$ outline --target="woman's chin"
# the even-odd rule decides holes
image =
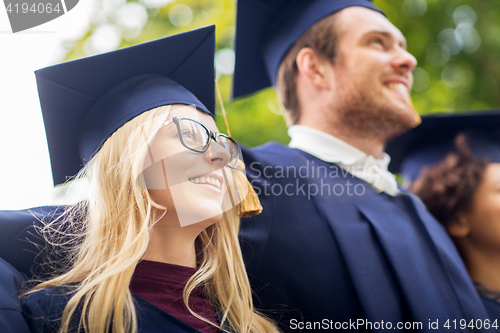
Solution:
[[[194,209],[187,211],[179,213],[179,210],[177,210],[178,214],[178,219],[181,227],[196,224],[200,224],[208,226],[220,220],[222,216],[223,211],[220,208],[216,209],[209,209],[211,210],[203,209],[204,210],[192,208]]]

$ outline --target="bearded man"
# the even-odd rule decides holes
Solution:
[[[236,63],[233,93],[235,97],[252,93],[271,85],[275,86],[288,124],[291,141],[287,147],[273,142],[244,152],[248,176],[264,207],[263,214],[241,221],[241,245],[258,305],[277,321],[285,331],[338,329],[358,331],[386,330],[427,332],[463,329],[470,332],[488,331],[492,324],[468,276],[460,257],[446,233],[415,196],[398,187],[395,177],[386,169],[391,158],[383,152],[387,141],[417,125],[420,120],[411,103],[410,92],[416,60],[406,49],[406,41],[401,32],[368,0],[261,1],[257,0],[239,0],[236,36]],[[462,319],[474,325],[452,326]]]

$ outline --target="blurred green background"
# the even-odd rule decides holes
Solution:
[[[397,26],[407,38],[409,51],[417,58],[419,64],[414,73],[415,80],[412,96],[416,108],[421,115],[441,111],[455,112],[494,108],[500,105],[499,83],[500,73],[500,0],[373,0],[385,12],[389,20]],[[89,30],[79,39],[66,44],[68,52],[65,61],[123,47],[212,24],[217,25],[216,69],[232,135],[238,141],[251,147],[273,140],[285,143],[289,141],[284,120],[281,115],[274,91],[270,88],[248,97],[234,101],[230,100],[234,55],[233,51],[236,2],[232,0],[143,0],[137,1],[115,0],[99,0]],[[223,123],[218,108],[219,126],[224,133]]]

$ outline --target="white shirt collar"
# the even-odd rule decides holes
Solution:
[[[300,125],[293,125],[288,129],[288,133],[291,138],[289,147],[299,149],[312,155],[326,162],[335,163],[353,175],[366,181],[380,191],[383,191],[393,196],[397,195],[399,191],[394,175],[388,171],[388,166],[391,158],[385,152],[381,159],[377,159],[367,154],[347,143],[327,133],[308,127]]]

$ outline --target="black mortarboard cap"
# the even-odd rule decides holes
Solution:
[[[465,134],[467,143],[472,156],[492,162],[500,162],[500,111],[448,114],[436,114],[422,117],[421,125],[397,137],[389,142],[385,150],[391,157],[391,162],[388,169],[394,173],[401,173],[406,182],[410,184],[419,176],[423,167],[438,164],[451,152],[455,152],[454,140],[457,135],[461,133]]]
[[[214,73],[215,25],[214,25],[122,49],[45,68],[35,72],[49,149],[54,184],[62,184],[69,177],[76,175],[82,166],[97,152],[108,137],[124,124],[143,112],[162,105],[175,104],[193,105],[199,110],[214,116],[215,108]]]
[[[348,7],[359,6],[382,12],[368,0],[272,0],[268,1],[258,0],[238,0],[237,9],[235,52],[236,56],[233,89],[233,97],[237,97],[252,93],[272,85],[275,86],[277,71],[282,60],[288,51],[305,31],[316,22],[326,16]]]

